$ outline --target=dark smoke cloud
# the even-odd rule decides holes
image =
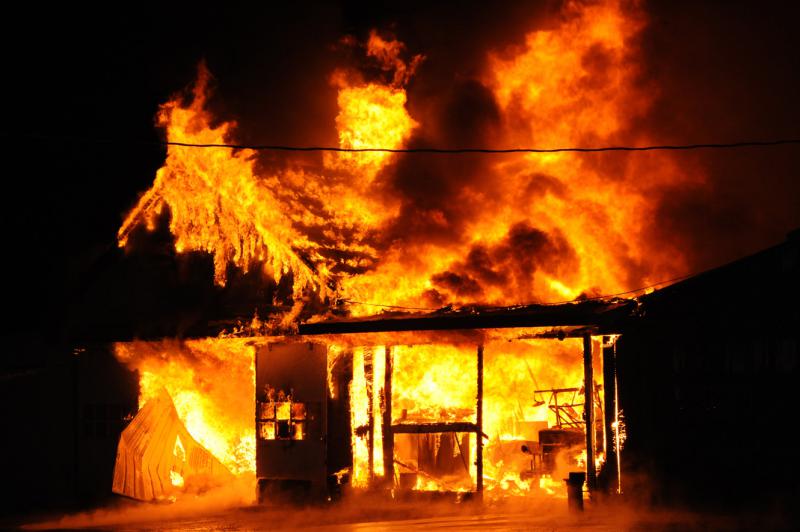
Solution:
[[[506,293],[529,294],[534,292],[532,286],[538,271],[556,276],[577,266],[578,256],[561,233],[549,234],[524,221],[512,226],[502,243],[490,247],[480,244],[474,245],[464,260],[452,266],[449,270],[435,275],[431,281],[436,288],[426,294],[432,303],[441,305],[452,301],[469,302],[487,302],[487,289],[499,289]]]
[[[665,142],[737,141],[746,139],[797,138],[800,124],[800,103],[797,90],[800,74],[800,33],[796,32],[800,11],[795,3],[718,3],[658,2],[647,6],[650,22],[641,40],[646,70],[641,82],[657,88],[657,101],[643,123],[635,125],[648,130],[653,138]],[[660,190],[658,214],[651,229],[655,239],[679,242],[687,254],[693,269],[709,268],[782,240],[786,232],[800,226],[800,160],[796,146],[782,148],[708,152],[674,155],[680,164],[706,174],[707,182]]]
[[[469,199],[467,192],[472,188],[482,188],[492,161],[479,155],[471,155],[454,157],[420,156],[402,156],[396,164],[386,170],[391,176],[392,190],[400,194],[404,201],[401,214],[388,232],[390,241],[407,240],[443,243],[462,236],[464,223],[482,206]],[[425,125],[409,142],[409,146],[483,146],[490,142],[500,123],[500,114],[491,92],[476,80],[466,80],[452,84],[448,91],[436,98],[437,104],[430,107],[428,114],[423,117]]]

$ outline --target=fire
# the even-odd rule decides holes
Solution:
[[[655,155],[625,159],[612,164],[601,157],[565,153],[516,155],[491,158],[479,183],[466,182],[449,201],[470,207],[468,218],[454,221],[446,206],[409,206],[386,175],[398,160],[397,154],[382,152],[323,154],[319,168],[298,165],[271,171],[257,166],[258,154],[252,150],[195,149],[172,145],[154,183],[127,217],[118,234],[123,247],[136,225],[155,226],[160,213],[168,208],[177,252],[206,251],[214,256],[216,283],[223,284],[229,263],[243,270],[259,265],[274,281],[291,274],[296,295],[309,287],[324,297],[330,285],[341,298],[415,307],[474,303],[501,304],[572,299],[580,295],[617,292],[675,275],[686,268],[681,253],[648,237],[654,207],[649,195],[661,185],[691,179],[667,157]],[[491,94],[504,125],[492,142],[504,146],[544,146],[599,145],[648,140],[643,132],[632,138],[631,127],[654,103],[654,89],[640,85],[636,37],[647,24],[637,6],[610,1],[594,5],[567,3],[560,26],[529,32],[523,45],[509,51],[490,51],[479,81]],[[336,69],[330,80],[338,90],[336,126],[340,148],[404,148],[415,133],[437,125],[410,114],[406,88],[423,56],[403,60],[403,43],[371,33],[365,52],[387,75],[386,81],[364,81],[357,70]],[[210,144],[235,141],[235,121],[215,122],[207,108],[210,73],[202,66],[189,104],[177,97],[160,108],[158,122],[171,142]],[[398,224],[407,208],[415,209],[418,222],[434,230],[451,231],[455,223],[460,229],[449,239],[406,238]],[[353,307],[354,314],[372,313],[374,308]],[[392,239],[382,238],[387,231],[398,235]]]
[[[180,439],[180,436],[176,436],[176,438],[173,450],[173,454],[177,460],[178,463],[183,463],[186,459],[186,453],[183,445]],[[185,483],[182,473],[173,469],[170,470],[170,479],[173,486],[179,488],[183,487]]]
[[[581,345],[579,340],[567,340],[556,344],[544,340],[506,341],[488,342],[484,348],[484,373],[483,430],[487,437],[484,442],[484,475],[487,491],[523,494],[533,489],[532,480],[521,478],[520,473],[529,468],[527,457],[520,452],[520,446],[527,441],[538,440],[537,429],[556,425],[555,414],[544,401],[537,401],[537,392],[541,387],[564,388],[582,385]],[[477,382],[476,349],[474,345],[426,344],[422,345],[392,347],[394,359],[392,411],[394,423],[476,422]],[[354,436],[354,449],[361,449],[360,458],[355,465],[356,476],[365,480],[369,461],[364,437]],[[418,475],[416,489],[434,490],[455,489],[453,485]],[[358,378],[362,378],[363,350],[357,350],[353,365]],[[353,413],[365,421],[366,402],[353,403]],[[553,485],[542,479],[538,488],[547,492]],[[475,439],[471,436],[470,447],[471,457],[475,452]],[[364,387],[359,383],[358,394],[366,393]],[[474,480],[474,464],[470,464],[470,475]],[[577,467],[577,462],[562,467]],[[375,446],[380,449],[379,437]]]
[[[255,444],[254,423],[255,415],[254,346],[247,339],[204,339],[179,342],[147,342],[119,343],[115,345],[116,356],[130,367],[140,372],[140,407],[157,394],[163,386],[172,398],[179,416],[191,435],[225,465],[231,472],[238,474],[255,471]],[[184,452],[179,439],[173,447],[177,457]]]
[[[368,407],[370,396],[367,391],[367,380],[364,370],[364,350],[358,349],[353,352],[354,361],[353,378],[350,389],[351,416],[353,459],[353,467],[352,482],[354,486],[361,487],[367,486],[369,479],[369,454],[368,441],[364,434],[363,428],[369,424]]]
[[[202,152],[188,148],[171,146],[164,166],[158,172],[153,186],[144,194],[125,220],[118,233],[119,244],[124,247],[133,228],[143,222],[151,230],[166,206],[170,211],[170,230],[175,237],[175,248],[177,252],[204,251],[214,255],[215,281],[224,285],[226,268],[231,263],[246,271],[254,263],[261,264],[265,272],[277,279],[290,271],[294,274],[296,290],[308,286],[324,290],[325,270],[313,271],[303,260],[303,254],[312,252],[306,239],[293,229],[276,195],[270,188],[278,184],[257,176],[253,167],[253,150],[210,150]],[[191,103],[184,107],[176,99],[162,106],[158,116],[158,124],[166,129],[168,142],[212,144],[225,144],[231,137],[235,122],[225,122],[215,128],[211,126],[212,117],[205,108],[210,74],[201,64]]]
[[[326,153],[315,163],[291,163],[276,170],[259,163],[259,152],[247,149],[199,149],[170,144],[165,164],[119,229],[119,244],[126,247],[138,225],[152,229],[167,211],[176,252],[207,252],[214,258],[216,284],[224,285],[229,265],[245,271],[258,266],[274,283],[289,276],[298,302],[308,290],[320,297],[422,308],[476,304],[510,305],[519,303],[571,300],[580,296],[621,292],[685,272],[686,264],[680,250],[651,238],[652,194],[665,185],[698,179],[663,155],[618,159],[565,153],[510,155],[485,160],[479,180],[450,176],[453,162],[431,159],[431,179],[452,192],[444,198],[412,197],[397,184],[405,177],[401,163],[411,156],[384,152]],[[489,96],[498,115],[493,147],[593,146],[649,142],[647,134],[633,131],[638,121],[654,104],[655,90],[638,82],[640,55],[636,39],[647,23],[636,3],[610,1],[589,5],[568,1],[557,24],[534,30],[513,50],[489,50],[476,81]],[[142,401],[161,385],[166,387],[190,433],[234,472],[254,471],[252,345],[240,340],[207,339],[176,344],[118,344],[117,355],[141,372]],[[560,479],[520,480],[526,458],[508,454],[541,427],[553,426],[553,411],[534,397],[536,389],[581,387],[580,342],[525,341],[486,343],[484,421],[487,490],[555,491]],[[367,79],[356,69],[335,68],[329,81],[338,89],[335,125],[340,148],[404,148],[417,136],[443,128],[434,116],[414,116],[407,88],[424,57],[409,55],[400,41],[371,32],[365,54],[382,75]],[[475,421],[475,345],[431,344],[394,347],[393,415],[395,420]],[[382,385],[383,346],[353,350],[354,370],[350,393],[355,485],[366,485],[370,450],[375,464],[381,464],[380,404],[373,390]],[[204,144],[236,142],[236,122],[214,118],[208,109],[210,73],[202,66],[188,104],[179,96],[162,106],[157,119],[170,142]],[[350,315],[372,314],[376,307],[352,304]],[[369,449],[362,429],[374,421],[373,449]],[[437,486],[436,482],[418,477],[418,486]],[[475,437],[468,444],[474,457]]]
[[[363,86],[341,88],[338,97],[340,111],[336,119],[336,125],[339,132],[339,143],[342,148],[351,148],[360,149],[378,146],[390,149],[402,148],[413,129],[419,125],[411,118],[406,109],[406,95],[404,90],[371,83]],[[367,152],[363,153],[340,153],[337,161],[331,160],[330,164],[334,166],[338,164],[363,173],[361,177],[371,182],[379,170],[385,165],[391,154],[386,152]]]
[[[426,421],[475,421],[476,383],[475,346],[470,346],[434,345],[400,346],[394,347],[393,413],[396,420],[407,419]]]

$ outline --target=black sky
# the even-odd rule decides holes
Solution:
[[[295,5],[146,7],[98,7],[18,8],[6,14],[2,39],[4,120],[2,126],[5,167],[3,183],[2,237],[6,306],[15,317],[4,320],[4,334],[38,331],[57,320],[69,301],[91,277],[95,263],[115,242],[115,234],[124,213],[150,184],[165,155],[163,149],[141,144],[92,144],[55,138],[72,137],[152,141],[160,138],[153,121],[159,104],[194,80],[197,62],[204,59],[219,83],[213,105],[220,116],[240,119],[243,142],[332,145],[335,91],[326,80],[343,51],[334,45],[346,33],[364,37],[372,27],[391,30],[412,50],[428,57],[408,93],[416,105],[453,93],[464,106],[480,105],[482,94],[468,83],[480,68],[486,51],[520,43],[526,31],[545,25],[559,7],[558,2],[458,3],[371,5],[344,2]],[[642,83],[654,82],[661,88],[656,104],[643,125],[669,143],[800,137],[800,39],[798,9],[789,3],[661,2],[644,5],[651,22],[640,39],[647,63]],[[685,154],[687,164],[700,164],[710,175],[710,187],[676,189],[662,205],[654,225],[665,235],[680,235],[695,268],[709,268],[775,243],[800,224],[800,148],[796,147]]]

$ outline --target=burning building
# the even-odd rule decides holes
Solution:
[[[792,404],[789,382],[796,373],[797,313],[788,303],[797,293],[797,238],[752,258],[691,278],[693,256],[685,241],[663,235],[686,218],[673,198],[710,186],[706,168],[696,159],[679,160],[656,152],[627,157],[606,153],[436,153],[428,148],[607,146],[654,143],[658,132],[647,125],[659,106],[658,91],[645,69],[647,10],[636,2],[568,3],[509,47],[486,48],[476,66],[445,86],[434,84],[437,55],[407,45],[390,32],[376,28],[328,43],[338,59],[318,82],[333,109],[329,123],[312,128],[329,146],[320,150],[247,145],[256,119],[236,115],[214,91],[226,85],[201,62],[194,83],[161,105],[156,120],[167,141],[166,157],[154,178],[124,215],[113,247],[96,262],[66,317],[55,365],[21,371],[18,389],[52,386],[71,401],[48,406],[48,437],[68,439],[73,465],[59,489],[98,497],[113,492],[140,500],[174,500],[240,481],[250,498],[269,502],[286,494],[331,499],[363,490],[406,494],[447,493],[459,498],[565,497],[564,477],[583,471],[590,493],[635,494],[666,501],[712,493],[733,466],[749,481],[791,491],[795,468],[762,463],[772,441],[753,427],[780,424],[785,408],[758,407],[758,397],[773,397],[773,405]]]

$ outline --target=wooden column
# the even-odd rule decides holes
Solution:
[[[482,499],[483,487],[483,386],[483,379],[484,347],[482,344],[477,347],[477,386],[476,409],[476,423],[477,427],[476,438],[476,489],[479,499]]]
[[[617,438],[615,421],[617,420],[616,381],[615,337],[605,336],[603,340],[603,371],[604,393],[604,406],[605,456],[605,463],[603,469],[603,487],[609,493],[619,493],[618,454],[616,442]]]
[[[595,489],[596,483],[595,452],[594,453],[595,437],[594,408],[593,401],[594,392],[593,385],[592,346],[592,340],[590,335],[586,334],[583,338],[584,372],[584,414],[586,429],[586,452],[587,486],[590,496]]]
[[[374,475],[374,417],[373,404],[374,400],[373,393],[374,384],[373,355],[371,348],[364,351],[364,370],[366,387],[368,422],[367,442],[368,446],[368,482],[370,487],[373,487]]]
[[[392,350],[391,346],[385,346],[385,359],[384,376],[383,399],[382,422],[383,452],[383,466],[384,476],[387,486],[391,489],[394,485],[394,437],[392,429],[392,383],[393,363]]]

